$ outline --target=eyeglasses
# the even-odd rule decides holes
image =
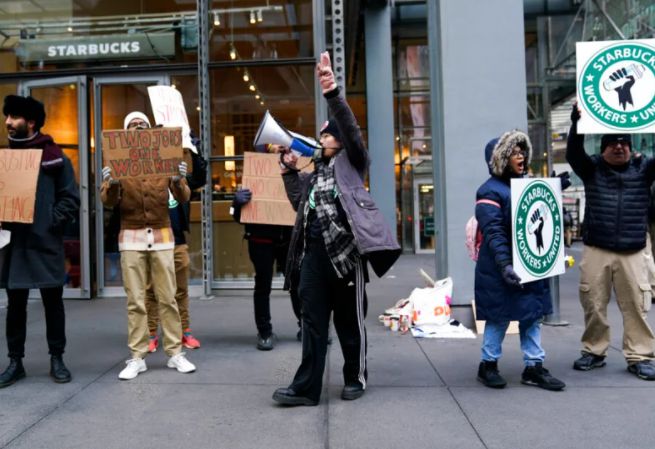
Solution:
[[[625,147],[629,147],[629,146],[628,142],[622,141],[618,141],[614,142],[611,142],[606,145],[608,147],[613,148],[617,148],[620,146]]]
[[[150,127],[147,122],[138,120],[132,120],[128,125],[128,129],[146,129]]]
[[[522,150],[514,150],[510,153],[510,157],[516,157],[520,156],[524,158],[528,157],[527,156],[527,152]]]

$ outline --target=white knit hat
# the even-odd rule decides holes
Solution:
[[[130,122],[135,119],[140,119],[147,123],[149,128],[151,126],[150,122],[148,118],[144,113],[138,111],[134,111],[130,113],[124,118],[124,129],[127,129]]]

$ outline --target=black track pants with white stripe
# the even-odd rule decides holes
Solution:
[[[344,380],[346,384],[360,383],[365,388],[367,375],[366,364],[366,331],[364,325],[364,319],[366,315],[367,301],[364,286],[363,266],[346,278],[338,278],[322,241],[313,241],[308,243],[302,265],[299,284],[299,294],[302,305],[302,361],[290,387],[298,394],[318,401],[321,393],[326,354],[330,314],[334,312],[334,324],[345,361],[343,369]]]

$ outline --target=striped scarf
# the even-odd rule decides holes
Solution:
[[[332,157],[328,164],[320,160],[316,162],[317,179],[314,188],[315,212],[321,226],[322,234],[326,247],[327,252],[336,271],[338,276],[342,278],[348,275],[359,263],[359,254],[356,247],[353,234],[347,228],[339,216],[334,194],[336,187],[334,168],[336,157]]]

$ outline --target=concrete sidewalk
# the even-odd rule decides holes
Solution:
[[[579,338],[582,332],[582,315],[577,297],[578,269],[573,269],[561,278],[562,316],[572,324],[567,327],[544,327],[543,340],[547,353],[546,367],[568,384],[566,391],[554,393],[519,384],[522,364],[517,336],[507,336],[500,368],[510,385],[504,390],[491,390],[476,382],[480,340],[415,340],[410,336],[390,332],[377,322],[378,314],[422,283],[417,268],[434,271],[434,256],[403,256],[386,278],[373,280],[368,289],[369,387],[361,399],[349,402],[340,400],[342,359],[337,341],[330,348],[324,394],[318,407],[283,408],[270,399],[275,388],[288,385],[300,361],[300,344],[295,339],[296,328],[287,294],[275,291],[272,300],[273,325],[280,341],[272,352],[256,351],[251,291],[220,292],[214,301],[191,301],[191,316],[194,333],[201,341],[202,348],[187,354],[199,371],[185,376],[165,367],[166,358],[161,350],[147,358],[148,370],[133,381],[121,382],[117,376],[129,354],[126,345],[126,313],[124,300],[66,301],[68,346],[65,359],[74,376],[70,384],[58,385],[50,381],[43,312],[39,301],[30,302],[26,364],[27,378],[0,392],[0,448],[283,448],[512,448],[653,448],[655,444],[655,382],[643,382],[627,372],[621,352],[621,319],[615,303],[611,302],[612,346],[604,368],[585,373],[572,370],[571,365],[579,353]],[[455,309],[454,316],[470,326],[470,310]],[[6,310],[0,307],[0,320],[3,330]],[[570,250],[579,262],[579,246]],[[6,358],[1,357],[0,370],[6,366]],[[3,338],[0,353],[6,355]]]

